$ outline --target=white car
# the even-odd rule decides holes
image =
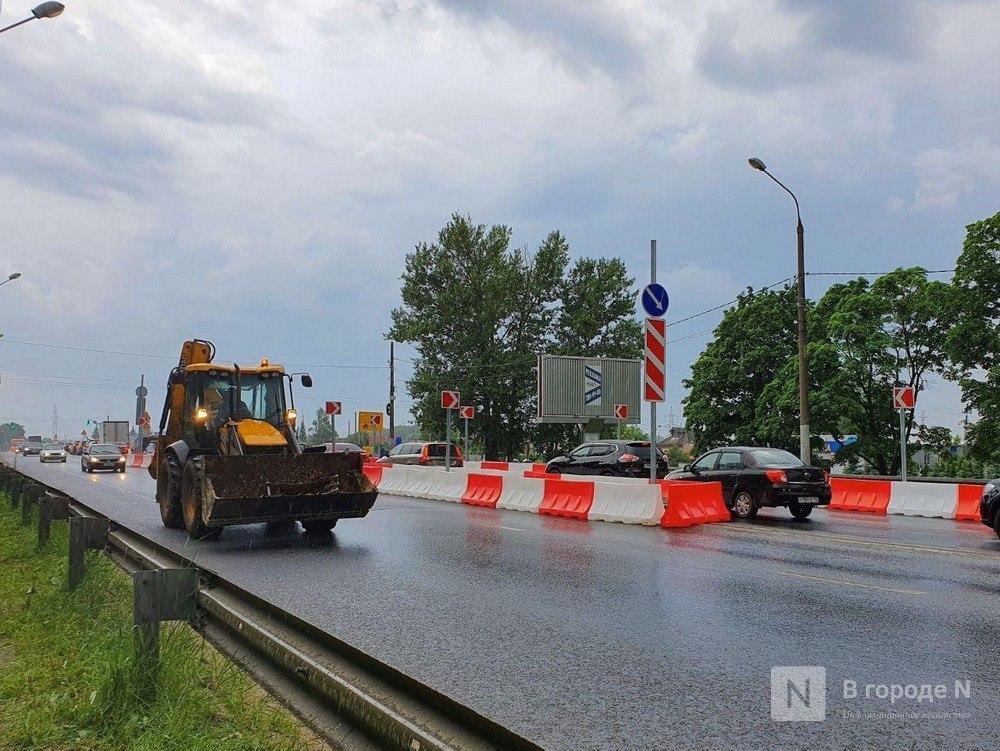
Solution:
[[[43,445],[39,453],[39,461],[43,463],[52,461],[65,463],[67,460],[67,455],[64,446],[61,444],[52,443]]]

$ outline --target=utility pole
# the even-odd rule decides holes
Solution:
[[[656,484],[656,473],[658,466],[656,450],[657,450],[656,423],[657,403],[655,400],[649,402],[650,408],[650,484]],[[657,243],[655,239],[651,239],[650,244],[650,280],[651,284],[656,284],[657,250]]]
[[[52,409],[51,415],[52,423],[52,438],[54,439],[58,437],[59,427],[59,419],[57,407],[54,405]]]
[[[395,445],[395,439],[396,435],[395,428],[395,419],[394,415],[395,409],[394,348],[394,341],[390,340],[389,379],[389,402],[387,411],[389,419],[390,445],[390,451]]]

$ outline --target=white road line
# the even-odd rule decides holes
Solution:
[[[802,579],[811,580],[844,586],[861,588],[880,591],[916,595],[923,595],[930,594],[926,591],[899,588],[885,587],[861,583],[802,574],[785,570],[780,570],[779,573]]]

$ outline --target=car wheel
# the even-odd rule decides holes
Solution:
[[[562,474],[562,472],[561,468],[557,467],[551,467],[546,470],[546,473],[549,474],[558,475]]]
[[[998,537],[1000,537],[1000,510],[998,510],[996,515],[995,515],[993,527]]]
[[[604,477],[611,477],[616,476],[614,472],[610,470],[605,470],[601,471],[600,475]]]
[[[796,501],[789,501],[788,508],[794,518],[799,521],[803,521],[809,517],[813,509],[812,504],[803,504]]]
[[[313,534],[329,533],[336,525],[338,519],[320,519],[318,520],[305,520],[299,521],[306,533]]]
[[[748,490],[740,489],[734,493],[732,504],[732,512],[737,518],[744,519],[750,519],[755,517],[758,511],[758,506],[756,500]]]

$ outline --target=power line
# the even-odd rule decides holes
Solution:
[[[741,295],[733,299],[724,303],[675,321],[667,322],[667,325],[672,327],[689,321],[710,313],[718,311],[738,302],[742,296]],[[795,274],[772,284],[760,288],[755,292],[763,292],[795,279]]]
[[[882,276],[893,272],[891,271],[869,272],[851,272],[829,271],[821,271],[819,272],[806,272],[806,276]],[[926,274],[937,274],[954,273],[956,269],[941,269],[937,270],[922,270]]]

